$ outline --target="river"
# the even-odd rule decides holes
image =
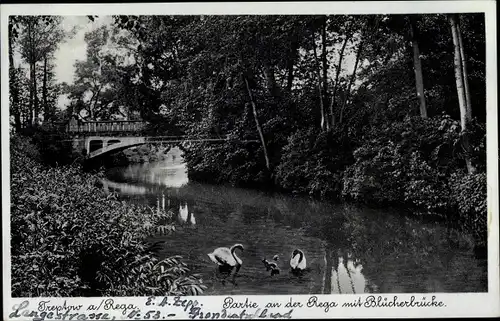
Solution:
[[[182,255],[192,272],[201,274],[207,287],[205,295],[314,294],[469,292],[487,292],[487,259],[474,253],[474,238],[442,223],[426,222],[394,210],[375,210],[359,206],[333,204],[287,195],[268,194],[260,191],[190,182],[179,150],[173,148],[164,161],[110,169],[103,183],[106,190],[118,192],[123,198],[133,202],[171,209],[176,216],[177,228],[173,235],[155,237],[166,242],[160,256]],[[216,247],[229,247],[240,242],[245,248],[239,255],[243,262],[234,284],[222,282],[215,272],[215,266],[208,256]],[[304,251],[308,267],[304,275],[296,276],[288,272],[291,253],[297,248]],[[272,275],[265,269],[262,258],[271,259],[278,254],[279,275]]]

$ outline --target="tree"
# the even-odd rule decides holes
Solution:
[[[350,41],[353,34],[352,21],[350,21],[346,31],[345,36],[341,48],[339,52],[339,56],[336,68],[335,78],[333,87],[332,96],[330,104],[330,108],[331,126],[334,127],[336,122],[334,106],[338,105],[336,101],[337,97],[337,93],[339,88],[340,77],[342,69],[342,64],[345,54],[345,50],[348,43]],[[341,109],[340,118],[340,124],[342,121],[342,115],[343,113]]]
[[[49,57],[57,48],[59,44],[66,36],[61,27],[62,18],[54,16],[25,16],[20,19],[22,30],[20,42],[20,49],[22,57],[29,66],[31,84],[30,87],[30,104],[29,102],[30,116],[29,123],[34,126],[40,122],[40,108],[38,92],[37,67],[40,62],[47,61]],[[47,95],[46,89],[43,95]],[[46,67],[43,72],[47,72]]]
[[[450,24],[454,49],[454,66],[457,92],[460,112],[460,120],[463,138],[463,144],[465,151],[465,158],[467,169],[469,173],[475,173],[475,168],[470,158],[471,152],[471,148],[468,136],[468,126],[472,119],[471,118],[470,103],[467,102],[467,94],[468,82],[465,69],[466,64],[464,52],[462,45],[458,16],[454,14],[449,14],[448,19]]]
[[[313,33],[312,40],[313,52],[315,64],[315,74],[316,72],[318,91],[320,108],[321,116],[321,129],[329,130],[330,124],[329,118],[326,113],[324,103],[325,102],[324,95],[325,92],[324,83],[321,78],[318,58],[314,34]]]
[[[17,30],[14,39],[19,39],[19,47],[22,59],[28,64],[29,68],[30,85],[29,88],[30,95],[29,102],[29,117],[28,122],[31,126],[40,124],[41,118],[40,99],[38,88],[39,83],[37,73],[38,67],[43,63],[42,92],[42,111],[48,111],[48,88],[49,74],[52,71],[48,67],[53,54],[63,39],[71,34],[65,34],[61,26],[62,17],[50,16],[24,16],[13,19],[12,30]]]
[[[9,81],[10,103],[10,111],[14,118],[14,124],[16,131],[20,130],[22,125],[19,107],[19,85],[17,79],[16,70],[14,64],[14,46],[16,45],[17,35],[14,28],[18,18],[14,16],[9,18],[9,26],[8,24],[9,32],[9,54]]]
[[[323,16],[321,23],[321,52],[322,84],[322,94],[320,98],[323,110],[326,112],[325,108],[328,103],[328,71],[329,65],[327,57],[327,32],[328,16]],[[326,130],[328,130],[335,125],[333,110],[330,107],[330,116],[326,118]]]
[[[75,79],[74,84],[65,87],[72,102],[73,112],[88,120],[105,120],[119,117],[128,119],[131,115],[132,105],[135,101],[129,94],[135,90],[130,80],[134,77],[135,69],[128,61],[132,60],[134,44],[123,35],[113,34],[106,25],[87,33],[84,38],[87,43],[87,60],[75,62]]]
[[[258,116],[257,111],[256,105],[249,85],[248,79],[244,76],[243,76],[248,93],[249,97],[256,126],[263,149],[266,164],[266,168],[270,171],[270,165],[268,153],[266,144]]]
[[[460,28],[460,17],[458,17],[456,25],[456,32],[458,35],[458,42],[460,49],[460,54],[461,66],[463,71],[465,102],[466,100],[466,116],[470,122],[472,119],[472,112],[470,92],[469,86],[469,82],[467,68],[467,61],[465,55],[461,29]]]
[[[37,73],[38,82],[42,83],[41,98],[41,102],[43,113],[43,121],[46,122],[54,121],[57,113],[57,101],[59,96],[62,92],[62,85],[56,82],[54,68],[55,70],[54,60],[53,56],[46,55],[43,60],[43,68],[40,68],[39,73]]]
[[[414,16],[410,14],[409,19],[409,24],[410,36],[412,44],[415,78],[417,95],[420,105],[420,114],[422,118],[427,118],[427,110],[425,98],[423,79],[422,70],[421,60],[420,56],[418,31],[417,22]]]
[[[343,123],[343,119],[344,111],[348,102],[350,95],[352,87],[356,78],[356,74],[359,64],[360,59],[362,54],[364,43],[365,40],[362,37],[359,42],[358,47],[356,53],[355,63],[354,66],[353,71],[350,78],[349,83],[346,90],[340,112],[339,123]]]

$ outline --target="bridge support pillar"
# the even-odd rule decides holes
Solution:
[[[82,154],[80,155],[86,156],[88,153],[88,149],[85,138],[76,136],[77,137],[73,137],[72,148],[73,152],[77,154]]]

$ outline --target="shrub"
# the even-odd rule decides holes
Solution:
[[[314,133],[312,131],[308,132],[301,132],[299,131],[289,137],[288,144],[283,147],[281,161],[276,170],[275,179],[277,184],[286,190],[296,193],[307,193],[307,187],[310,181],[310,152],[313,148]]]
[[[299,131],[289,137],[288,144],[284,146],[280,163],[275,170],[275,182],[282,188],[297,193],[307,194],[322,198],[329,198],[334,199],[340,196],[342,189],[342,173],[346,166],[353,162],[347,129],[342,127],[338,127],[329,132],[320,132],[312,130],[306,131]]]
[[[115,194],[106,195],[97,185],[99,176],[84,174],[76,167],[43,167],[27,154],[34,146],[15,136],[11,142],[11,236],[12,296],[120,296],[198,294],[205,289],[198,275],[191,275],[185,264],[177,256],[160,261],[154,254],[154,248],[144,240],[156,232],[167,233],[175,229],[170,223],[171,214],[156,212],[146,207],[132,205],[118,200]]]
[[[458,209],[458,213],[459,222],[465,225],[466,230],[473,231],[476,236],[478,236],[480,241],[486,242],[487,218],[487,177],[486,173],[468,174],[461,172],[457,172],[450,177],[450,184],[452,193],[451,196],[452,200],[456,205]]]
[[[354,152],[355,163],[346,170],[344,177],[344,196],[378,205],[386,203],[404,205],[413,209],[415,213],[434,214],[452,214],[458,212],[463,224],[470,225],[467,230],[478,231],[485,226],[482,221],[485,216],[486,201],[485,192],[485,172],[474,175],[465,175],[461,168],[465,167],[460,124],[446,115],[427,119],[416,117],[410,117],[389,127],[372,130],[370,134],[372,138]],[[471,156],[480,171],[485,169],[483,158],[485,153],[484,128],[472,123],[469,135],[479,142],[474,148]]]
[[[380,129],[374,128],[369,134],[370,139],[354,152],[355,163],[348,168],[344,176],[344,187],[343,194],[350,198],[378,204],[396,204],[409,206],[420,211],[433,214],[450,210],[450,193],[448,183],[448,178],[460,165],[461,158],[459,123],[446,116],[423,119],[419,117],[407,117],[405,120]]]
[[[217,144],[204,143],[184,153],[184,158],[187,164],[189,176],[192,180],[210,183],[228,183],[235,186],[255,187],[265,185],[268,179],[263,159],[263,155],[262,148],[257,143],[243,144],[229,142]]]
[[[72,143],[72,137],[63,131],[65,130],[55,125],[45,125],[34,129],[32,134],[33,141],[36,146],[36,148],[39,152],[39,160],[44,164],[52,166],[65,165],[71,164],[78,158],[83,156],[73,152]]]
[[[406,174],[402,169],[403,167],[404,157],[397,145],[390,141],[385,147],[374,140],[369,141],[367,145],[361,147],[354,152],[355,163],[346,170],[344,174],[344,178],[343,195],[355,200],[367,203],[375,202],[380,204],[397,203],[404,199],[403,183],[406,178]]]
[[[407,179],[404,183],[404,201],[427,214],[431,214],[444,213],[450,210],[453,206],[450,202],[450,192],[446,175],[430,165],[428,161],[424,160],[422,156],[419,152],[415,152],[410,155],[409,164],[406,175]]]

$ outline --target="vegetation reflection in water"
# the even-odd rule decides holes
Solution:
[[[338,205],[281,195],[270,195],[257,191],[221,186],[215,186],[188,182],[186,170],[179,158],[159,163],[137,164],[111,170],[108,174],[109,179],[104,181],[104,187],[111,191],[116,191],[131,201],[172,210],[177,216],[179,228],[173,235],[160,237],[166,242],[161,256],[181,254],[194,271],[202,274],[208,287],[205,293],[218,295],[239,294],[376,293],[440,292],[487,292],[487,280],[486,259],[475,257],[473,238],[456,230],[436,223],[425,223],[393,211],[369,209],[346,204]],[[222,284],[215,273],[215,267],[207,255],[219,246],[230,246],[236,243],[243,243],[246,249],[242,254],[243,265],[237,277],[237,284]],[[290,255],[296,247],[304,251],[308,261],[308,271],[301,278],[288,273]],[[275,255],[279,256],[278,264],[281,270],[281,274],[270,276],[262,263],[263,258],[271,259]]]

